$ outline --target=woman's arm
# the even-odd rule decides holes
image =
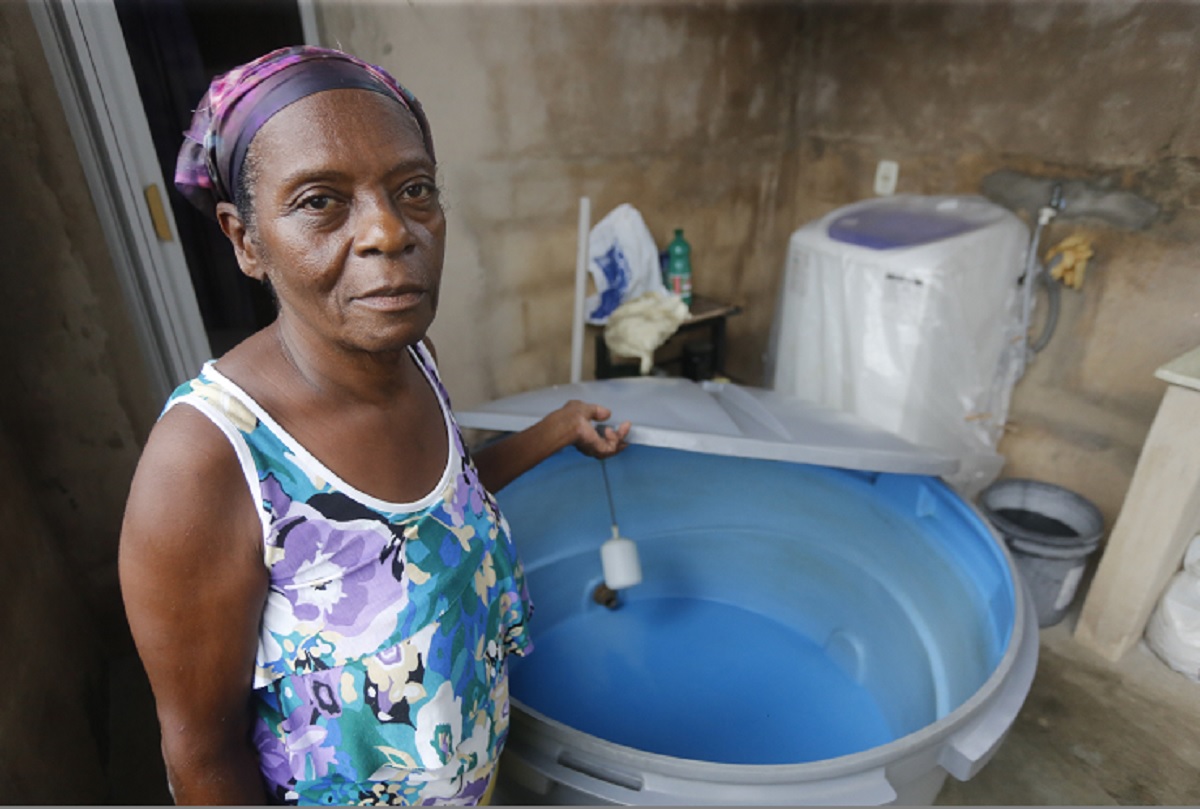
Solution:
[[[615,454],[625,447],[624,440],[630,428],[629,422],[625,422],[615,429],[605,430],[602,436],[593,423],[611,418],[611,412],[603,406],[572,400],[531,427],[485,448],[474,455],[482,484],[491,492],[497,492],[513,480],[559,450],[571,445],[592,457],[605,458]]]
[[[608,420],[612,413],[603,406],[572,400],[525,431],[507,437],[475,453],[474,460],[482,483],[488,491],[495,493],[519,476],[561,449],[571,445],[593,457],[602,458],[614,455],[625,447],[624,440],[630,428],[630,422],[625,422],[615,429],[605,430],[602,436],[592,422]],[[438,354],[427,334],[422,340],[436,363]]]
[[[144,451],[132,484],[120,541],[119,568],[124,601],[133,636],[153,688],[162,735],[162,749],[174,798],[180,804],[262,804],[267,798],[252,740],[251,690],[258,633],[269,581],[262,557],[261,524],[231,445],[215,426],[190,407],[180,406],[167,413],[156,427]]]

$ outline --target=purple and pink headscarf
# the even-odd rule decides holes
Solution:
[[[233,201],[243,163],[253,137],[270,118],[290,104],[314,93],[334,89],[367,89],[394,99],[415,116],[430,160],[436,160],[428,121],[418,100],[383,69],[340,51],[312,46],[294,46],[276,50],[215,78],[195,111],[176,164],[175,185],[185,197],[200,210],[214,217],[217,201]]]

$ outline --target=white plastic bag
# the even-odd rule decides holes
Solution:
[[[1200,535],[1192,540],[1185,555],[1184,569],[1174,577],[1150,618],[1146,631],[1146,640],[1149,647],[1172,668],[1200,683]]]
[[[592,228],[589,237],[589,271],[598,293],[588,297],[586,302],[587,322],[601,326],[623,302],[635,299],[648,292],[664,291],[659,254],[653,238],[640,213],[631,205],[623,204],[614,209]]]

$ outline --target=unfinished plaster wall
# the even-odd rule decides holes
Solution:
[[[38,512],[4,424],[0,423],[0,552],[7,561],[4,585],[0,590],[0,646],[6,651],[5,686],[0,692],[0,796],[9,804],[72,804],[101,802],[108,796],[101,766],[105,707],[101,652],[80,594],[72,588],[72,576],[45,521]]]
[[[54,541],[70,567],[72,585],[87,596],[97,616],[121,616],[115,573],[116,547],[123,505],[136,460],[155,413],[133,332],[71,135],[28,8],[24,3],[0,3],[0,174],[7,186],[0,200],[0,243],[5,260],[0,265],[0,297],[6,304],[0,323],[0,364],[5,372],[0,417],[10,430],[15,468],[28,479],[28,491],[50,532],[36,541]],[[14,565],[21,566],[21,555],[13,553]]]
[[[796,116],[802,133],[795,181],[800,219],[808,220],[837,206],[870,195],[876,162],[886,157],[900,162],[898,193],[978,193],[982,177],[1001,167],[1043,175],[1086,178],[1139,192],[1165,206],[1164,220],[1139,233],[1088,223],[1059,221],[1047,229],[1044,246],[1080,231],[1094,240],[1096,253],[1082,291],[1064,291],[1061,319],[1054,339],[1016,389],[1010,415],[1011,431],[1000,445],[1008,460],[1004,475],[1036,477],[1070,487],[1097,502],[1110,523],[1116,516],[1164,386],[1152,377],[1155,367],[1200,343],[1200,257],[1194,247],[1200,235],[1200,52],[1193,46],[1200,29],[1200,6],[1165,3],[1003,3],[810,4],[805,11]]]
[[[746,312],[730,321],[730,370],[741,378],[756,379],[791,217],[785,213],[794,196],[784,155],[794,141],[793,103],[800,74],[795,64],[798,10],[783,5],[605,5],[365,4],[328,1],[317,4],[322,39],[384,65],[421,98],[431,120],[449,217],[449,240],[441,312],[432,332],[456,406],[568,380],[578,198],[591,196],[594,222],[622,201],[638,207],[661,248],[679,226],[692,243],[696,293],[742,304]]]

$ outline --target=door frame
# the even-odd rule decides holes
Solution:
[[[156,158],[153,142],[113,0],[27,0],[55,83],[123,293],[154,394],[164,400],[175,386],[194,376],[211,351],[169,203],[166,184]],[[305,43],[318,44],[314,0],[297,0]]]

